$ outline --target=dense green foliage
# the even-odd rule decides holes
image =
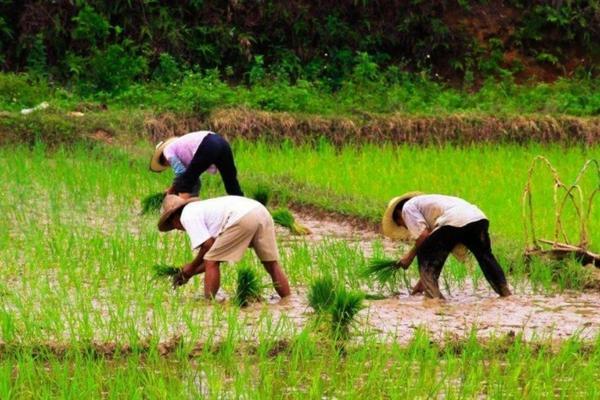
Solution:
[[[0,64],[4,70],[25,71],[67,82],[83,92],[99,91],[119,92],[138,80],[177,81],[187,71],[201,71],[217,68],[221,78],[253,84],[265,80],[319,82],[330,89],[338,89],[349,74],[357,73],[367,79],[380,67],[393,75],[402,70],[472,83],[480,77],[528,74],[527,68],[548,68],[555,75],[565,74],[558,65],[579,66],[582,73],[595,73],[594,66],[600,55],[599,1],[574,0],[563,2],[524,1],[490,2],[459,0],[427,1],[391,0],[382,2],[366,1],[279,1],[253,2],[212,0],[177,2],[141,0],[136,2],[88,0],[42,2],[1,0],[0,5]],[[486,17],[486,33],[481,36],[478,22]]]
[[[299,81],[292,85],[284,82],[261,83],[250,87],[229,85],[219,79],[218,73],[187,73],[181,80],[167,85],[156,83],[144,85],[133,85],[116,95],[101,92],[84,96],[50,84],[44,79],[33,78],[29,75],[0,74],[0,110],[15,111],[35,106],[44,101],[49,101],[50,108],[47,112],[58,111],[60,120],[65,120],[64,113],[75,110],[101,116],[107,105],[109,111],[124,110],[128,116],[142,110],[152,110],[156,112],[172,112],[185,115],[205,115],[214,109],[232,107],[246,107],[253,110],[280,111],[328,116],[347,115],[360,117],[361,113],[398,113],[412,115],[442,115],[467,113],[480,115],[495,114],[508,115],[537,113],[544,114],[563,114],[581,116],[600,116],[600,79],[560,80],[552,84],[518,85],[508,81],[497,83],[490,80],[476,92],[454,89],[427,79],[403,73],[394,76],[378,72],[370,79],[365,80],[353,74],[335,94],[317,83]],[[27,115],[29,121],[41,118],[36,115]]]

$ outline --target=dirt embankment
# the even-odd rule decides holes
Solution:
[[[443,116],[371,115],[363,114],[351,117],[328,117],[277,112],[267,112],[236,108],[216,110],[204,117],[168,113],[158,114],[148,111],[115,111],[107,110],[93,111],[76,116],[60,110],[46,110],[27,115],[12,113],[0,114],[0,144],[20,143],[31,144],[39,140],[49,145],[69,144],[76,142],[114,142],[129,143],[145,139],[156,141],[163,138],[202,129],[211,129],[230,138],[258,139],[272,141],[291,140],[295,142],[310,142],[324,137],[336,145],[367,142],[423,145],[452,143],[466,145],[484,142],[495,143],[553,143],[591,145],[600,143],[600,117],[547,116],[543,115],[515,116],[453,115]]]

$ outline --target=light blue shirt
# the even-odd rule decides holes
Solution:
[[[176,156],[172,156],[168,161],[176,176],[178,176],[182,174],[186,171],[186,168],[179,158]]]

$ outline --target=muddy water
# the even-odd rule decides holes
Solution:
[[[277,226],[277,232],[278,238],[285,244],[286,242],[304,240],[315,242],[320,242],[324,240],[342,240],[357,245],[368,257],[373,253],[373,244],[378,240],[382,245],[386,253],[391,253],[402,247],[402,245],[384,237],[384,236],[368,227],[360,227],[356,224],[351,222],[332,218],[325,215],[321,215],[317,216],[306,212],[298,211],[294,211],[295,218],[300,222],[311,230],[311,234],[306,236],[297,236],[291,235],[287,229]]]
[[[410,296],[407,291],[384,300],[368,301],[368,307],[360,313],[362,329],[373,331],[383,339],[391,339],[403,342],[409,341],[417,329],[425,329],[434,337],[441,340],[448,335],[452,337],[466,337],[474,328],[481,337],[513,333],[522,335],[529,340],[542,338],[563,339],[576,334],[589,340],[600,333],[600,292],[569,292],[558,294],[538,294],[526,285],[518,288],[514,295],[508,298],[498,298],[483,280],[476,288],[469,281],[459,287],[451,287],[445,293],[447,301],[428,300],[422,296]],[[373,240],[382,240],[386,252],[396,251],[398,245],[390,240],[385,240],[376,232],[322,216],[316,217],[296,211],[296,217],[313,231],[313,235],[301,238],[294,237],[281,230],[280,235],[286,240],[302,240],[315,241],[337,239],[359,244],[366,254],[371,253]],[[306,289],[302,288],[291,299],[269,307],[276,317],[284,314],[299,324],[303,323],[310,311],[306,302]]]
[[[411,340],[416,330],[426,330],[432,338],[442,341],[449,337],[454,338],[466,338],[474,329],[478,336],[484,338],[506,334],[522,334],[525,339],[565,339],[576,334],[583,339],[592,339],[600,333],[600,296],[595,293],[565,293],[553,295],[534,294],[527,291],[518,293],[508,298],[499,298],[486,287],[476,289],[467,283],[461,288],[450,287],[451,295],[445,301],[431,300],[421,295],[411,296],[407,292],[382,300],[366,301],[367,306],[359,315],[359,332],[374,334],[382,340],[391,340],[405,343]],[[299,328],[305,324],[312,313],[306,301],[306,288],[300,288],[288,299],[281,301],[274,297],[261,304],[255,304],[241,312],[251,321],[267,308],[275,321],[282,318],[293,322]]]

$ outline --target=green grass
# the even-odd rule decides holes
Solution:
[[[175,267],[170,265],[160,264],[154,264],[152,268],[154,277],[157,278],[162,278],[171,277],[181,272],[181,268]]]
[[[164,192],[157,192],[159,193],[152,194],[145,197],[141,200],[142,206],[142,214],[155,213],[159,211],[165,196]]]
[[[330,309],[333,304],[336,286],[332,277],[327,275],[316,279],[310,283],[308,294],[308,302],[311,308],[317,313],[323,313]]]
[[[212,397],[285,398],[496,397],[537,397],[552,390],[557,396],[588,398],[598,396],[600,343],[572,339],[559,345],[527,344],[518,336],[485,343],[474,338],[442,345],[419,331],[406,346],[369,329],[367,309],[356,318],[364,291],[382,290],[375,282],[367,282],[360,276],[370,260],[359,246],[341,241],[280,243],[282,264],[294,291],[301,290],[302,297],[315,276],[328,275],[347,290],[334,303],[330,316],[340,326],[347,321],[360,321],[345,333],[349,334],[341,355],[330,334],[300,322],[302,314],[294,316],[265,302],[244,310],[232,305],[238,284],[235,268],[251,268],[262,287],[269,278],[250,251],[237,266],[222,265],[222,292],[229,300],[208,305],[202,299],[202,276],[174,292],[167,280],[149,280],[151,264],[180,266],[193,259],[186,236],[182,232],[159,233],[156,228],[157,215],[139,215],[143,196],[168,186],[171,175],[145,173],[150,146],[129,148],[76,146],[48,151],[41,145],[0,148],[0,207],[3,217],[0,221],[0,398],[161,398]],[[499,245],[496,252],[516,293],[530,282],[542,293],[583,286],[583,270],[572,261],[550,266],[538,259],[527,267],[520,259],[521,241],[508,235],[519,230],[519,221],[502,217],[519,208],[509,189],[523,186],[515,170],[534,152],[545,152],[570,174],[585,155],[581,149],[509,147],[492,148],[419,149],[426,155],[444,158],[450,181],[435,177],[443,169],[436,157],[428,158],[426,177],[410,176],[421,169],[402,163],[408,174],[399,174],[401,181],[464,188],[492,215],[492,232]],[[243,188],[252,194],[252,186],[271,181],[272,196],[292,198],[318,205],[356,210],[356,214],[376,219],[394,187],[377,187],[399,169],[387,161],[418,156],[413,149],[366,146],[360,150],[336,149],[323,145],[317,149],[286,147],[280,150],[288,157],[288,167],[283,168],[278,155],[267,153],[265,145],[240,142],[234,144]],[[481,271],[449,259],[442,278],[453,285],[485,285]],[[203,178],[202,196],[224,194],[219,176]],[[107,356],[96,349],[102,342],[123,351]],[[181,337],[165,356],[160,354],[165,343]],[[408,284],[416,283],[416,267],[407,271]],[[382,244],[376,240],[374,257],[383,256]],[[255,168],[249,168],[250,150],[254,150]],[[290,156],[304,160],[289,167]],[[476,185],[466,185],[479,174],[483,175]],[[304,178],[309,191],[297,189]],[[502,176],[494,187],[486,180]],[[275,293],[269,284],[264,297]],[[503,164],[500,157],[511,155]]]
[[[257,301],[261,299],[262,286],[259,278],[254,270],[249,267],[243,266],[238,269],[237,274],[237,283],[234,301],[239,307],[246,307],[253,301]]]
[[[362,272],[362,276],[366,279],[373,279],[382,285],[394,285],[398,279],[398,275],[402,270],[397,264],[398,260],[383,258],[375,258],[370,260],[366,268]]]
[[[355,322],[355,319],[359,311],[365,307],[364,302],[364,294],[358,291],[352,290],[348,290],[340,286],[335,292],[333,302],[330,309],[331,317],[331,328],[335,339],[347,339],[350,334],[350,329]]]
[[[102,92],[84,96],[61,87],[54,87],[43,80],[31,79],[26,75],[0,73],[0,100],[1,110],[18,111],[46,101],[53,107],[66,112],[84,106],[85,112],[89,113],[101,104],[107,104],[110,109],[147,109],[184,113],[205,113],[213,109],[241,106],[257,110],[280,111],[327,116],[352,115],[358,112],[373,113],[400,113],[408,115],[424,115],[475,114],[482,115],[560,114],[582,116],[599,116],[600,110],[599,79],[560,79],[553,84],[537,83],[526,85],[517,85],[507,81],[501,82],[488,81],[477,91],[455,89],[423,77],[400,73],[397,80],[345,80],[340,88],[334,92],[321,83],[299,80],[295,85],[284,81],[266,81],[249,87],[242,85],[230,86],[212,72],[202,73],[189,73],[181,80],[164,85],[157,82],[132,85],[127,89],[117,94]]]
[[[288,229],[295,235],[305,235],[310,233],[310,230],[301,224],[296,221],[295,218],[289,209],[285,208],[279,208],[271,212],[273,219],[275,223]]]
[[[303,332],[288,342],[279,342],[266,339],[251,348],[234,344],[232,354],[227,348],[207,347],[190,359],[187,355],[193,344],[183,342],[181,351],[165,358],[153,352],[109,359],[73,352],[61,357],[50,355],[34,355],[26,351],[2,355],[0,362],[0,395],[3,399],[20,398],[139,398],[152,399],[175,398],[286,398],[295,399],[336,397],[345,399],[382,398],[519,398],[532,399],[549,397],[583,399],[596,398],[600,389],[598,382],[600,367],[600,344],[586,345],[574,338],[554,347],[549,343],[531,345],[520,340],[500,337],[485,343],[472,339],[441,346],[432,343],[426,334],[418,334],[408,346],[384,345],[368,340],[357,345],[347,345],[343,353]],[[232,336],[230,340],[241,342],[242,337]]]
[[[253,199],[259,202],[264,206],[268,206],[269,201],[271,197],[270,189],[268,186],[264,185],[258,185],[252,195]]]
[[[405,192],[418,190],[427,193],[437,193],[459,196],[479,206],[490,219],[490,233],[497,243],[519,249],[524,248],[524,233],[522,213],[522,197],[530,164],[536,155],[543,154],[552,162],[566,182],[572,182],[587,158],[600,159],[600,146],[570,148],[554,145],[487,145],[464,147],[450,145],[418,147],[383,144],[349,144],[341,149],[322,141],[313,146],[307,145],[296,146],[289,143],[274,145],[259,142],[235,141],[235,152],[239,170],[244,171],[243,180],[246,185],[271,183],[274,195],[331,211],[362,217],[378,223],[389,199]],[[537,170],[533,177],[533,198],[536,221],[541,237],[551,237],[554,229],[553,183],[547,170]],[[590,230],[592,248],[600,246],[600,206],[592,209]],[[565,227],[572,240],[576,240],[578,231],[573,209],[566,209],[564,219]],[[582,189],[588,194],[600,184],[599,177],[588,174],[582,183]],[[289,167],[289,159],[302,159],[293,168]]]

